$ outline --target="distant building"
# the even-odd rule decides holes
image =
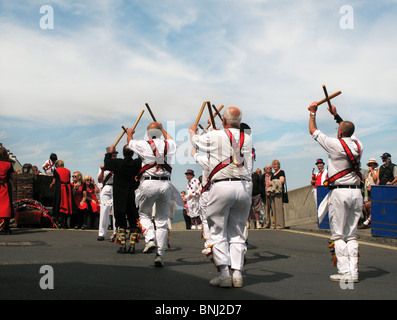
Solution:
[[[9,157],[13,164],[14,171],[19,170],[17,171],[22,171],[22,167],[23,167],[21,164],[18,160],[16,156],[14,155],[6,148],[6,149],[8,153]],[[1,142],[0,143],[0,147],[5,147]]]

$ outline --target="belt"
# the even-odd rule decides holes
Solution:
[[[361,186],[359,185],[335,185],[331,186],[328,186],[328,189],[331,190],[339,188],[344,188],[357,189],[361,189]]]
[[[246,179],[240,178],[227,178],[223,179],[215,180],[211,181],[212,184],[219,182],[226,181],[246,181]]]
[[[144,180],[170,180],[170,177],[157,177],[152,176],[148,177],[144,177]]]

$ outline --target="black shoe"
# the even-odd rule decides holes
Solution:
[[[127,253],[126,247],[125,246],[121,246],[117,251],[117,253],[119,253],[123,254]]]
[[[97,240],[100,241],[104,241],[105,238],[102,236],[98,236]]]
[[[135,254],[135,246],[130,246],[128,249],[128,253],[131,254]]]

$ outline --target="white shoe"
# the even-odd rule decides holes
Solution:
[[[152,240],[148,242],[145,247],[143,251],[143,253],[150,253],[154,251],[156,247],[156,243],[155,245],[154,240],[153,242]]]
[[[212,279],[209,283],[211,286],[227,288],[230,287],[232,287],[232,277],[230,276],[224,278],[220,276],[217,277]]]
[[[154,261],[155,266],[158,267],[163,267],[164,265],[163,261],[162,256],[158,255],[156,255],[156,257]]]
[[[210,253],[211,252],[211,248],[206,248],[202,250],[202,254],[206,255]]]
[[[351,276],[350,274],[335,274],[330,276],[330,280],[336,282],[344,281],[353,282],[357,283],[358,281],[358,277]]]
[[[243,278],[241,277],[233,277],[232,279],[233,285],[233,287],[237,288],[241,288],[243,285]]]
[[[196,228],[195,224],[194,226],[193,224],[191,227],[191,230],[195,230]]]

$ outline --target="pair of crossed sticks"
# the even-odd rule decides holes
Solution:
[[[213,117],[219,116],[220,119],[223,120],[221,114],[220,116],[220,111],[222,110],[224,106],[223,105],[218,109],[214,106],[216,105],[212,105],[212,107],[210,101],[207,101],[203,102],[202,106],[196,120],[195,125],[200,127],[201,129],[205,130],[209,128],[211,126],[214,128],[216,128],[215,122],[215,118]],[[201,117],[203,112],[206,105],[207,105],[210,117],[208,120],[209,124],[208,125],[206,128],[203,128],[199,123]],[[213,108],[215,112],[215,114],[213,113],[212,108]]]
[[[123,125],[122,127],[123,131],[119,137],[116,141],[114,145],[115,146],[117,145],[124,135],[126,132],[127,134],[127,130]],[[137,119],[132,129],[135,130],[135,129],[139,122],[145,110],[143,109]],[[157,121],[148,104],[149,103],[145,103],[146,106],[154,122],[158,122]]]
[[[318,106],[326,102],[327,102],[330,109],[331,109],[331,102],[330,100],[341,94],[341,91],[338,91],[334,93],[329,96],[328,95],[327,90],[325,85],[322,85],[325,96],[325,98],[321,100],[317,103]]]

